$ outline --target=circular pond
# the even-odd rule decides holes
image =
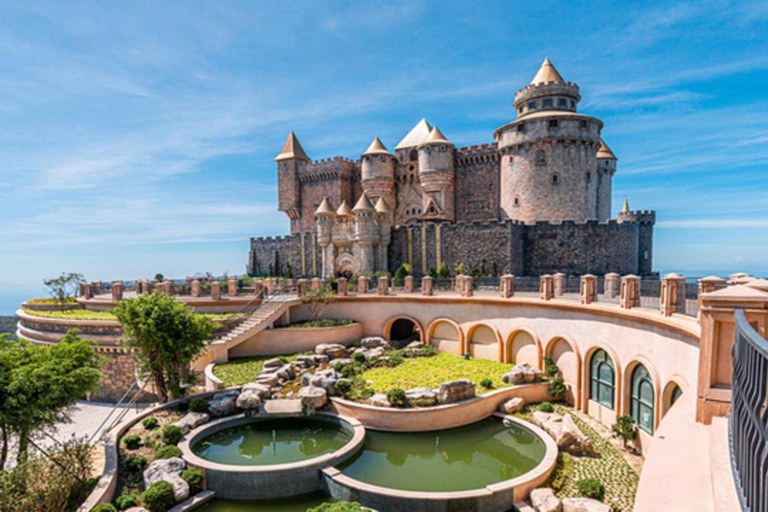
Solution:
[[[193,453],[204,460],[221,464],[245,466],[285,464],[309,459],[337,451],[352,439],[352,433],[337,423],[309,418],[290,418],[241,424],[218,431],[192,444],[191,448]]]

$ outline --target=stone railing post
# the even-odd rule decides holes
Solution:
[[[320,291],[322,287],[322,283],[320,279],[316,277],[311,279],[311,289],[316,292]]]
[[[412,275],[409,275],[404,277],[404,292],[407,293],[413,293],[414,289],[414,279]]]
[[[384,296],[388,295],[389,281],[386,276],[382,276],[378,278],[377,285],[377,294]]]
[[[612,299],[618,296],[619,292],[620,284],[620,278],[619,274],[615,273],[607,273],[604,277],[604,293],[606,297]]]
[[[144,292],[143,281],[137,279],[135,282],[135,289],[137,296],[142,294],[146,292]]]
[[[267,295],[271,295],[274,293],[275,289],[275,280],[272,278],[266,278],[264,281],[264,286],[266,289],[266,293]]]
[[[590,274],[580,276],[580,300],[582,304],[590,304],[597,300],[597,277]]]
[[[554,287],[554,296],[558,297],[562,297],[565,293],[566,281],[566,275],[562,273],[557,273],[553,275]]]
[[[92,289],[92,285],[89,283],[83,283],[83,287],[82,288],[83,290],[81,296],[85,299],[91,299],[93,296]]]
[[[263,287],[263,282],[259,279],[253,279],[254,296],[258,296],[260,294]]]
[[[634,275],[626,275],[621,278],[620,301],[620,305],[622,308],[629,309],[640,306],[641,277]]]
[[[336,279],[337,285],[337,296],[347,296],[348,292],[348,283],[347,279],[343,277],[340,277]]]
[[[229,278],[227,284],[227,292],[228,296],[233,297],[237,296],[238,290],[238,283],[236,279],[232,278]]]
[[[170,280],[166,280],[162,282],[165,290],[165,293],[171,295],[174,291],[173,282]]]
[[[429,276],[423,276],[421,283],[422,295],[427,296],[431,296],[433,293],[433,278]]]
[[[680,311],[684,312],[685,308],[685,278],[678,274],[672,273],[663,277],[661,284],[660,311],[663,316],[670,316],[674,313]]]
[[[724,287],[727,283],[727,279],[714,276],[707,276],[707,277],[700,279],[698,283],[698,302],[697,309],[699,318],[701,316],[702,300],[702,295],[705,293],[709,293],[715,291],[719,288]]]
[[[455,279],[454,286],[454,291],[459,294],[462,294],[463,287],[463,283],[464,279],[466,276],[462,274],[457,274]]]
[[[357,286],[357,293],[359,294],[363,294],[367,293],[368,283],[369,278],[366,276],[362,275],[358,277]]]
[[[113,281],[111,291],[112,298],[112,302],[115,303],[122,301],[123,297],[123,283],[120,281]]]
[[[296,281],[297,291],[297,296],[300,298],[305,296],[307,292],[308,285],[308,281],[309,280],[301,278],[303,279],[299,279]]]
[[[547,274],[540,276],[540,296],[541,300],[550,300],[553,298],[554,288],[554,279],[552,275]]]
[[[461,297],[469,297],[473,296],[473,276],[464,276],[462,281],[461,290]]]
[[[100,281],[95,281],[93,282],[92,283],[92,292],[94,295],[98,295],[102,292],[101,288],[102,282]]]
[[[201,295],[201,284],[199,279],[193,279],[190,286],[191,294],[192,297],[200,297]]]
[[[220,300],[222,291],[221,288],[221,283],[218,281],[213,281],[211,284],[211,299],[214,300]]]
[[[84,295],[84,282],[80,282],[79,285],[79,289],[78,296],[81,297]]]
[[[503,298],[509,298],[514,296],[515,290],[515,281],[513,275],[503,275],[500,279],[500,296]]]

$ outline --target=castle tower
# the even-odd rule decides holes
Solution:
[[[652,258],[653,254],[653,228],[655,224],[656,216],[655,211],[631,211],[627,197],[625,198],[622,209],[618,216],[618,223],[638,223],[638,274],[642,275],[651,274],[653,270]]]
[[[519,118],[496,130],[494,134],[502,155],[500,185],[500,203],[502,217],[530,223],[541,221],[561,222],[565,220],[582,221],[601,217],[598,205],[598,166],[596,154],[600,146],[601,120],[577,113],[577,107],[580,97],[578,85],[564,80],[547,58],[546,59],[529,85],[516,93],[514,105]]]
[[[322,276],[334,275],[334,249],[332,243],[332,235],[335,213],[327,196],[324,198],[315,213],[317,228],[317,240],[318,244],[321,248],[322,262]]]
[[[605,142],[601,139],[599,148],[596,155],[597,161],[597,218],[601,220],[611,219],[612,193],[612,179],[617,169],[617,158]]]
[[[354,215],[355,228],[354,235],[354,247],[356,255],[360,262],[360,272],[374,272],[376,268],[374,245],[378,243],[379,239],[379,233],[376,221],[376,211],[367,196],[363,192],[352,211]]]
[[[377,136],[362,155],[361,162],[361,173],[363,193],[373,202],[383,198],[387,205],[395,205],[395,156],[388,151]],[[390,212],[390,223],[394,223],[393,213]]]
[[[387,272],[389,267],[388,258],[388,249],[391,239],[391,227],[392,229],[391,217],[392,213],[385,202],[380,196],[375,206],[376,216],[378,221],[379,241],[377,248],[377,257],[376,268]]]
[[[278,209],[286,213],[291,220],[298,219],[301,215],[301,202],[299,174],[310,161],[303,148],[296,137],[293,131],[291,131],[281,151],[275,158],[278,168],[279,205]]]
[[[440,220],[455,221],[455,190],[454,155],[454,145],[445,138],[438,128],[434,127],[427,138],[418,146],[419,180],[423,191],[422,202],[423,219],[428,220]]]

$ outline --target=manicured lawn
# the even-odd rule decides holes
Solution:
[[[261,373],[265,361],[278,357],[285,362],[289,362],[295,360],[298,355],[309,354],[309,352],[277,356],[259,356],[235,359],[223,364],[216,364],[213,369],[214,375],[221,380],[228,387],[242,385],[253,380],[257,376]]]
[[[381,367],[368,370],[361,375],[362,379],[372,381],[371,387],[375,389],[377,393],[385,393],[389,390],[396,388],[409,389],[419,387],[437,388],[442,382],[460,379],[470,379],[477,385],[477,394],[483,394],[489,391],[479,385],[483,379],[490,378],[493,382],[493,389],[511,386],[501,381],[501,376],[511,370],[514,365],[481,359],[464,360],[464,357],[448,354],[439,354],[431,357],[426,357],[407,359],[399,366],[392,368]]]
[[[41,317],[62,319],[85,320],[95,320],[118,321],[111,311],[100,311],[81,309],[68,310],[62,311],[58,310],[52,311],[41,311],[26,309],[23,311],[29,315]],[[234,315],[227,313],[225,314],[204,314],[202,315],[212,320],[223,319]]]

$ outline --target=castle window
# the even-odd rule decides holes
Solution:
[[[575,108],[575,101],[573,100],[571,100],[570,103],[571,108]]]
[[[525,124],[523,123],[521,123],[517,125],[517,131],[520,132],[524,132],[525,130]]]
[[[415,166],[414,165],[410,165],[409,167],[409,171],[413,171],[415,170]]]
[[[434,205],[430,205],[428,211],[430,214],[434,214],[436,210],[435,209]]]
[[[518,108],[519,114],[523,114],[524,110],[524,109],[525,108],[521,107],[519,109]]]
[[[543,101],[543,107],[549,107],[553,106],[553,102],[552,99],[546,99],[544,100]]]
[[[557,174],[553,174],[551,178],[551,181],[553,185],[555,185],[559,184],[559,175]]]
[[[581,122],[580,120],[580,128],[585,129],[583,128],[587,128],[587,122],[586,120],[582,120]]]
[[[514,207],[519,207],[520,205],[519,197],[518,199],[517,196],[514,200]]]
[[[544,150],[537,150],[535,154],[535,161],[537,166],[545,166],[547,165],[546,158],[546,154]]]
[[[588,182],[591,181],[592,177],[591,172],[587,172],[586,175],[586,179]]]
[[[550,128],[554,128],[558,127],[558,120],[554,119],[553,119],[549,121],[549,126]]]
[[[490,183],[489,186],[489,190],[490,192],[494,192],[495,186],[495,184],[494,183]]]
[[[528,105],[528,109],[530,110],[534,110],[536,107],[536,102],[530,102]]]
[[[418,159],[418,151],[414,149],[415,150],[411,150],[409,154],[409,160],[412,161],[417,161]]]
[[[558,106],[561,107],[567,107],[567,100],[563,98],[559,98],[561,99],[558,99]]]

